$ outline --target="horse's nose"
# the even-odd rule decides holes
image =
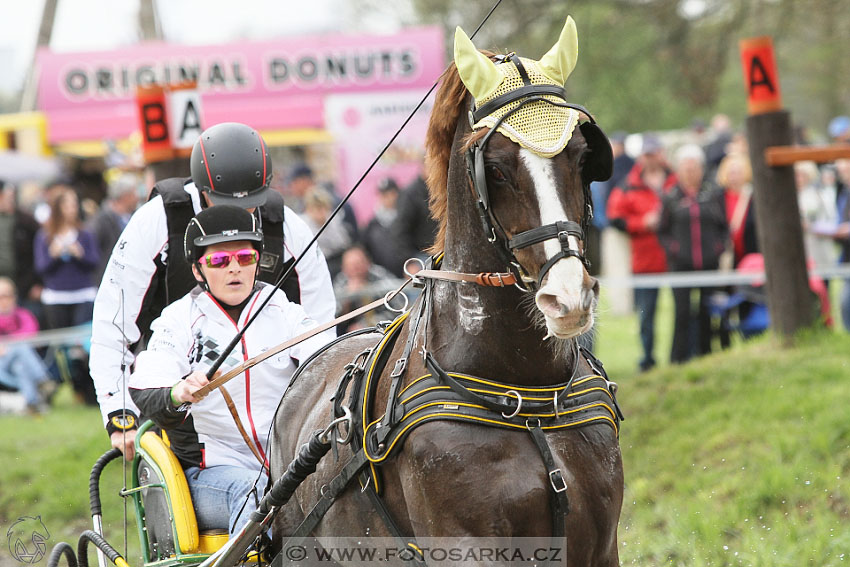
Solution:
[[[589,278],[588,285],[583,285],[579,293],[557,286],[546,285],[537,292],[536,303],[541,312],[546,316],[555,319],[563,318],[575,311],[586,312],[590,310],[598,294],[599,284],[595,278]]]

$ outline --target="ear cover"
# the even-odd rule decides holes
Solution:
[[[585,122],[579,125],[580,130],[586,141],[590,154],[584,165],[582,177],[586,184],[593,181],[603,181],[607,180],[611,177],[613,170],[613,151],[609,139],[599,127],[594,122]]]
[[[572,17],[568,16],[558,41],[539,61],[540,67],[547,76],[557,83],[563,85],[576,65],[578,53],[578,45],[576,25]]]
[[[504,79],[504,75],[497,69],[495,64],[478,50],[461,28],[457,26],[455,35],[454,52],[454,59],[458,72],[463,83],[476,101],[481,101],[494,93]]]

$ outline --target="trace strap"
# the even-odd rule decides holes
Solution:
[[[474,283],[481,286],[490,287],[507,287],[517,284],[517,277],[511,272],[484,272],[476,274],[440,270],[422,269],[414,275],[414,279],[423,278]]]

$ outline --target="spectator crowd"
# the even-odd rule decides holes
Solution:
[[[719,114],[707,129],[696,123],[685,135],[613,133],[614,173],[610,180],[591,185],[595,213],[588,241],[595,273],[611,274],[626,257],[632,274],[744,269],[760,265],[750,163],[744,136],[734,131],[728,118]],[[69,381],[81,403],[97,403],[88,370],[88,346],[85,339],[60,346],[31,345],[22,339],[41,330],[64,329],[91,324],[93,303],[109,258],[134,210],[147,199],[150,188],[139,171],[108,171],[105,199],[95,204],[69,179],[43,186],[39,198],[25,208],[19,201],[19,187],[0,181],[0,339],[0,390],[18,391],[29,414],[45,412],[58,383]],[[330,269],[339,315],[376,299],[400,283],[406,258],[424,257],[436,234],[436,223],[429,215],[427,186],[421,176],[403,188],[390,177],[378,180],[376,206],[367,222],[360,221],[347,203],[321,234],[318,243]],[[810,267],[820,268],[850,262],[850,158],[827,164],[800,162],[794,167],[804,245]],[[675,288],[670,363],[680,363],[729,345],[735,328],[748,336],[744,325],[764,307],[764,293],[758,286]],[[277,187],[286,203],[315,234],[341,202],[332,185],[319,181],[306,163],[292,164]],[[643,350],[637,368],[645,372],[658,364],[655,325],[659,287],[636,287],[632,303],[638,319],[637,338]],[[833,143],[850,143],[850,118],[838,117],[829,124],[828,132]],[[841,287],[840,313],[842,325],[850,331],[850,280]],[[390,312],[376,312],[347,323],[340,333],[393,317]],[[827,282],[813,282],[813,288],[825,303]],[[830,323],[827,304],[825,322]]]

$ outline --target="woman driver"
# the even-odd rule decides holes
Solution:
[[[226,529],[235,534],[247,520],[253,505],[239,515],[259,476],[258,486],[265,486],[268,462],[266,457],[268,434],[279,402],[297,366],[331,338],[321,333],[256,365],[220,388],[203,397],[195,392],[208,383],[205,373],[269,295],[273,295],[221,366],[222,372],[316,326],[300,305],[289,302],[284,293],[256,279],[257,265],[263,246],[263,236],[252,213],[235,206],[219,205],[202,210],[187,226],[183,249],[199,286],[164,310],[152,326],[153,334],[147,349],[138,356],[130,383],[130,394],[142,413],[168,432],[172,450],[185,471],[200,530]],[[229,407],[228,396],[246,435],[241,434]]]

